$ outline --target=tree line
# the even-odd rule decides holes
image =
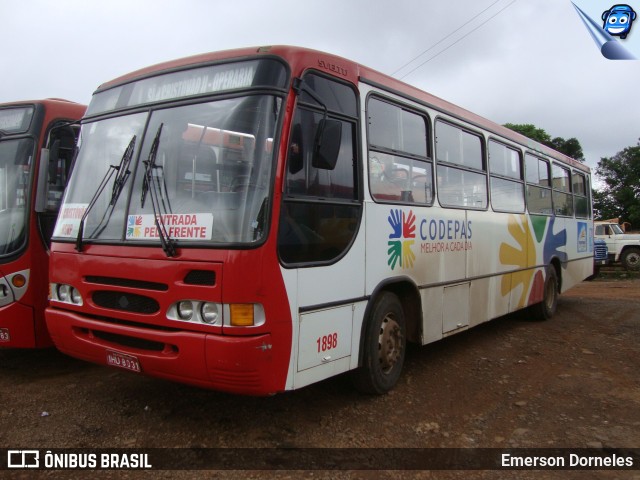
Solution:
[[[624,221],[630,222],[634,229],[640,229],[640,138],[637,145],[627,147],[610,157],[601,158],[598,163],[595,172],[603,184],[601,189],[593,189],[593,197],[594,217],[598,219],[619,218]],[[508,123],[504,126],[569,156],[581,162],[585,161],[581,145],[576,138],[565,139],[561,137],[552,138],[546,131],[531,124],[514,124]]]

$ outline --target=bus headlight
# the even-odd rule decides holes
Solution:
[[[82,297],[79,291],[75,288],[71,287],[71,294],[70,292],[71,297],[71,301],[73,304],[80,305],[82,304]]]
[[[51,299],[59,301],[65,303],[79,306],[83,305],[83,301],[82,296],[78,289],[70,285],[66,284],[51,284],[50,287]]]
[[[204,323],[211,324],[215,324],[218,319],[219,313],[217,304],[208,302],[203,302],[200,308],[200,312],[201,318]]]
[[[70,296],[71,286],[70,286],[66,284],[59,284],[57,287],[56,291],[57,297],[58,300],[64,302],[69,302],[70,300]]]
[[[222,305],[217,303],[190,299],[184,299],[173,303],[168,309],[166,315],[168,320],[191,322],[199,322],[203,324],[211,325],[222,324]]]
[[[192,302],[188,300],[183,300],[185,301],[180,301],[177,305],[177,313],[179,318],[186,321],[190,320],[193,316],[194,311]]]

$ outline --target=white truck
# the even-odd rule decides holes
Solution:
[[[609,222],[595,222],[595,237],[603,239],[607,244],[609,256],[611,262],[620,262],[627,270],[634,271],[640,271],[640,234],[626,234],[621,227],[617,223]]]

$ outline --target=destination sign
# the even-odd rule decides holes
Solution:
[[[150,103],[170,99],[226,90],[236,89],[251,86],[255,75],[255,64],[231,69],[224,71],[211,71],[207,69],[203,72],[182,72],[138,82],[134,88],[133,101],[140,99],[140,103]]]
[[[0,109],[0,130],[5,133],[22,133],[27,131],[30,125],[34,112],[34,107],[22,107],[18,108]]]
[[[125,108],[187,97],[240,89],[263,84],[262,78],[273,78],[265,82],[282,88],[285,76],[284,67],[281,63],[267,59],[260,59],[195,68],[168,73],[142,79],[133,83],[117,87],[94,94],[87,114],[92,115],[105,112],[119,108]],[[265,76],[257,73],[266,71],[270,72],[275,74]]]

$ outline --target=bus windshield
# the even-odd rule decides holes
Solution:
[[[34,142],[31,138],[0,140],[0,255],[9,255],[14,253],[23,246],[26,238],[26,229],[28,214],[27,208],[31,166],[35,147]]]
[[[70,182],[54,234],[57,238],[76,239],[80,235],[83,241],[134,242],[160,242],[163,233],[173,242],[181,243],[250,244],[262,240],[269,190],[273,169],[273,141],[282,99],[268,95],[251,95],[182,106],[170,107],[93,121],[82,124],[76,170]],[[79,235],[79,227],[84,216],[84,231]]]

